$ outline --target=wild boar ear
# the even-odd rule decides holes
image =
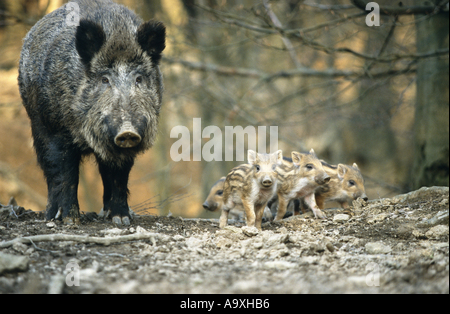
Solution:
[[[296,166],[300,166],[299,165],[301,161],[302,157],[301,153],[300,153],[293,151],[291,154],[293,164]]]
[[[256,152],[252,150],[248,150],[248,163],[250,164],[254,164],[256,161],[257,155],[256,157]]]
[[[358,165],[355,163],[353,163],[352,167],[358,170],[359,170]]]
[[[283,160],[283,157],[282,150],[279,150],[275,153],[277,158],[276,160],[277,164],[281,165]]]
[[[101,48],[106,40],[106,36],[104,32],[102,27],[98,24],[92,21],[86,20],[80,20],[80,24],[77,28],[75,37],[76,39],[76,48],[80,56],[83,63],[88,66],[95,55]]]
[[[142,48],[152,59],[155,64],[159,64],[161,58],[161,54],[165,47],[166,29],[163,23],[151,20],[140,25],[137,31],[137,40],[139,44]]]
[[[347,172],[347,168],[342,164],[338,164],[337,169],[338,178],[341,180],[343,180],[345,173]]]

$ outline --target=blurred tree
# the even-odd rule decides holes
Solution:
[[[412,5],[408,8],[383,6],[380,13],[393,14],[415,14],[417,56],[431,55],[427,58],[417,58],[417,77],[416,81],[417,87],[415,121],[415,135],[414,139],[415,149],[414,159],[412,167],[410,188],[415,189],[425,186],[442,185],[449,186],[449,66],[448,55],[440,56],[432,56],[441,50],[448,53],[449,41],[449,16],[448,11],[449,1],[435,0],[431,2],[413,1]],[[352,1],[360,8],[365,7],[364,1]]]
[[[5,27],[7,25],[5,25],[7,10],[6,1],[1,1],[0,4],[0,29]]]
[[[413,188],[418,188],[422,186],[441,185],[449,185],[449,60],[443,56],[419,60],[417,68],[417,88],[415,138],[416,149],[412,176]],[[449,17],[448,12],[440,12],[427,19],[422,15],[417,15],[416,19],[417,37],[417,53],[423,53],[445,49],[449,47]],[[434,1],[438,4],[443,1]]]

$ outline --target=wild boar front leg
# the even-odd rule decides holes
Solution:
[[[46,211],[46,220],[57,219],[62,219],[65,224],[79,224],[79,207],[77,195],[79,178],[79,165],[81,158],[80,152],[63,138],[56,136],[52,137],[43,131],[46,127],[32,124],[32,128],[34,136],[34,143],[39,163],[44,172],[48,187],[48,201]]]
[[[255,226],[256,215],[255,214],[255,206],[253,202],[249,200],[244,199],[242,203],[243,203],[244,210],[246,215],[247,225],[248,226]]]
[[[274,221],[278,221],[282,220],[286,212],[288,203],[288,200],[284,197],[282,195],[278,195],[278,205],[276,219],[275,217]]]
[[[254,208],[255,214],[255,218],[256,216],[255,222],[255,226],[258,230],[262,230],[261,223],[262,225],[262,220],[267,203],[263,204],[261,204],[255,205],[255,210]]]
[[[113,222],[118,225],[130,225],[130,218],[128,202],[127,202],[129,192],[127,185],[130,171],[133,165],[133,162],[129,162],[119,167],[115,167],[98,160],[99,171],[101,175],[104,187],[104,194],[103,199],[104,205],[103,209],[107,215],[109,212],[109,217],[111,217]]]
[[[226,225],[227,227],[228,221],[229,209],[223,208],[222,211],[219,222],[219,226],[222,230]]]
[[[313,212],[315,217],[316,218],[325,219],[326,217],[325,215],[316,204],[315,194],[313,193],[310,194],[304,197],[305,202],[306,202]]]
[[[323,195],[319,194],[315,194],[314,197],[316,204],[319,209],[324,209],[325,201],[325,197]]]

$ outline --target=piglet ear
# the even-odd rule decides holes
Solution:
[[[79,25],[77,28],[75,37],[76,39],[76,48],[80,56],[83,63],[88,66],[95,55],[101,48],[106,40],[106,36],[104,32],[102,27],[98,24],[92,21],[86,20],[81,20]]]
[[[156,64],[158,64],[161,58],[161,54],[165,47],[166,29],[164,25],[160,22],[151,20],[140,25],[137,31],[137,40],[142,49],[148,53],[152,60]]]
[[[276,158],[275,162],[279,165],[281,165],[283,160],[283,157],[282,150],[279,150],[274,153],[275,155],[275,160]]]
[[[343,180],[344,176],[347,171],[347,169],[345,165],[343,164],[338,164],[337,171],[339,180]]]
[[[300,164],[302,158],[302,154],[298,152],[293,151],[292,153],[291,151],[291,157],[294,165],[298,167]]]
[[[248,150],[247,159],[248,157],[248,163],[251,164],[255,164],[256,162],[257,156],[256,152],[252,150]]]

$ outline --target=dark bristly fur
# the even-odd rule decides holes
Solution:
[[[61,218],[68,223],[77,221],[79,210],[77,195],[79,165],[83,155],[95,154],[104,186],[104,209],[116,223],[130,224],[127,200],[128,192],[128,177],[136,155],[150,148],[153,144],[156,136],[163,89],[162,77],[158,66],[165,43],[165,28],[162,23],[154,21],[143,22],[134,12],[109,0],[74,0],[80,7],[80,22],[78,27],[65,23],[71,10],[66,10],[66,5],[45,16],[32,28],[25,38],[20,60],[19,75],[19,86],[24,105],[30,118],[33,138],[38,160],[46,178],[48,187],[47,219]]]

